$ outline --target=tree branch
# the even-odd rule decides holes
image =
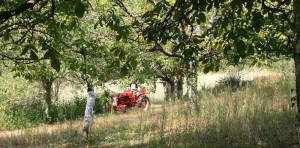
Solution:
[[[9,60],[14,62],[18,64],[29,64],[33,63],[38,62],[41,60],[49,60],[45,58],[42,58],[38,60],[34,60],[30,58],[20,57],[13,57],[8,55],[4,53],[0,53],[0,57],[1,56],[3,61],[5,60]]]
[[[137,16],[129,12],[129,11],[122,1],[121,0],[117,0],[116,3],[125,13],[134,19],[137,20]]]
[[[33,8],[36,4],[40,2],[42,0],[27,0],[26,2],[22,4],[18,7],[14,9],[5,11],[1,11],[0,14],[0,24],[2,24],[10,18],[19,14],[29,9]]]
[[[155,51],[159,51],[165,55],[171,57],[175,57],[183,59],[183,56],[181,54],[175,53],[170,52],[165,50],[164,49],[160,44],[156,44],[153,48],[148,51],[152,52]]]
[[[282,14],[292,28],[294,25],[290,19],[288,17],[287,13],[283,10],[278,7],[274,8],[272,8],[268,6],[265,4],[265,0],[262,0],[262,6],[270,11],[275,12],[277,12],[282,13]],[[281,5],[280,3],[279,6]]]

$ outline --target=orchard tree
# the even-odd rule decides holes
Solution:
[[[255,62],[261,60],[267,60],[274,57],[291,57],[293,53],[292,47],[293,41],[293,25],[291,11],[291,1],[271,1],[264,0],[260,1],[256,0],[243,1],[237,0],[230,1],[224,0],[216,1],[178,0],[160,1],[150,0],[145,4],[148,9],[141,11],[137,11],[129,5],[131,1],[127,3],[119,0],[114,0],[114,2],[124,13],[111,13],[113,17],[119,20],[126,19],[129,24],[125,27],[131,27],[132,31],[137,33],[137,38],[141,41],[146,41],[150,46],[152,45],[151,51],[158,51],[170,57],[180,58],[186,61],[186,73],[191,79],[187,81],[189,87],[188,91],[191,104],[195,101],[191,96],[196,89],[192,87],[195,82],[198,63],[204,66],[204,73],[213,70],[218,70],[220,59],[225,58],[233,64],[237,64],[243,59],[250,58]],[[113,21],[106,21],[107,25],[116,30],[120,37],[126,38],[123,31],[118,31],[126,25]],[[166,49],[166,45],[170,42],[176,46],[174,50]]]
[[[92,84],[88,76],[90,71],[89,66],[86,61],[90,56],[86,53],[80,51],[84,51],[92,48],[95,46],[88,44],[83,44],[87,47],[79,48],[75,48],[76,41],[80,41],[80,39],[85,40],[86,36],[77,35],[85,29],[78,28],[80,20],[90,5],[89,1],[74,0],[66,1],[44,0],[24,0],[20,1],[7,0],[3,1],[0,1],[0,41],[1,49],[0,56],[3,61],[11,60],[18,66],[23,67],[28,64],[37,64],[44,61],[50,61],[50,64],[58,73],[61,68],[61,62],[66,62],[68,56],[71,58],[78,58],[71,55],[79,52],[82,56],[83,65],[81,69],[84,74],[83,80],[87,81],[88,90],[87,108],[85,112],[85,122],[87,118],[90,122],[92,115],[91,108],[93,100],[93,91]],[[39,75],[40,78],[44,81],[49,79],[45,88],[49,89],[51,86],[52,77],[45,76]],[[86,132],[90,124],[84,124],[84,129]],[[35,69],[43,73],[47,73],[47,70],[39,69]],[[74,66],[74,63],[67,63],[69,64]],[[45,98],[49,97],[49,93]],[[94,43],[89,41],[85,42]],[[46,68],[42,66],[41,68]]]
[[[157,51],[162,53],[166,56],[174,58],[178,58],[184,61],[185,72],[188,79],[188,94],[191,107],[194,107],[194,94],[197,89],[197,68],[200,62],[204,61],[209,65],[204,67],[205,71],[209,71],[211,69],[217,69],[218,65],[218,56],[220,52],[212,48],[206,48],[210,47],[209,42],[212,38],[210,34],[215,22],[217,18],[216,16],[217,10],[212,8],[213,6],[213,2],[200,1],[187,1],[183,0],[173,1],[147,1],[144,5],[149,9],[142,9],[138,12],[135,7],[128,6],[134,1],[123,2],[119,0],[112,1],[119,7],[111,7],[109,15],[99,17],[99,24],[105,24],[118,33],[117,39],[126,39],[132,37],[141,43],[147,43],[150,48],[143,52],[152,52]],[[167,49],[167,44],[172,43],[175,48]],[[129,36],[130,32],[134,33],[136,36]],[[214,10],[210,12],[209,10]]]

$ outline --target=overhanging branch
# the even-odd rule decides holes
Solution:
[[[40,2],[42,0],[27,0],[26,2],[22,4],[18,7],[14,9],[5,11],[1,11],[0,14],[0,24],[4,23],[6,21],[10,18],[19,14],[29,9],[33,8],[36,4]]]
[[[291,27],[295,26],[294,25],[290,19],[288,17],[287,12],[286,14],[285,10],[281,9],[278,7],[275,8],[274,6],[274,8],[270,7],[265,4],[265,0],[262,0],[262,6],[270,11],[275,12],[277,12],[282,13],[282,14]],[[279,6],[281,5],[280,3]]]
[[[156,44],[153,48],[148,51],[152,51],[150,52],[155,51],[159,51],[165,55],[171,57],[175,57],[183,59],[184,58],[181,54],[177,53],[170,52],[165,50],[160,44]]]

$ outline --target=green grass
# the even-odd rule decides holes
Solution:
[[[295,126],[296,120],[296,108],[292,106],[291,98],[295,95],[290,91],[294,86],[294,78],[290,76],[286,75],[278,78],[262,78],[246,83],[234,91],[229,87],[223,86],[218,88],[218,90],[210,89],[205,89],[200,92],[197,98],[197,106],[193,111],[188,108],[187,101],[183,101],[175,103],[165,104],[163,106],[154,108],[148,112],[142,112],[135,110],[130,111],[125,114],[115,114],[103,115],[101,114],[94,116],[94,121],[89,139],[82,142],[82,119],[60,125],[52,125],[53,132],[49,133],[39,130],[31,130],[14,137],[0,138],[0,145],[9,147],[16,146],[41,147],[299,147]]]
[[[42,101],[37,101],[31,104],[7,104],[5,109],[2,109],[0,115],[0,126],[1,124],[0,130],[12,130],[17,129],[34,127],[40,124],[44,123],[48,123],[63,122],[71,120],[75,120],[79,118],[83,117],[85,109],[86,103],[86,98],[75,98],[71,101],[66,101],[54,102],[51,107],[52,107],[52,113],[51,117],[52,117],[50,121],[46,119],[44,111],[44,106]],[[95,113],[103,113],[103,102],[106,98],[100,95],[96,95],[95,99],[94,110]]]

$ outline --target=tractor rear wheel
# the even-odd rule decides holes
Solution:
[[[145,95],[143,95],[141,101],[141,103],[140,108],[144,111],[148,111],[146,110],[150,109],[151,104],[149,98]]]

